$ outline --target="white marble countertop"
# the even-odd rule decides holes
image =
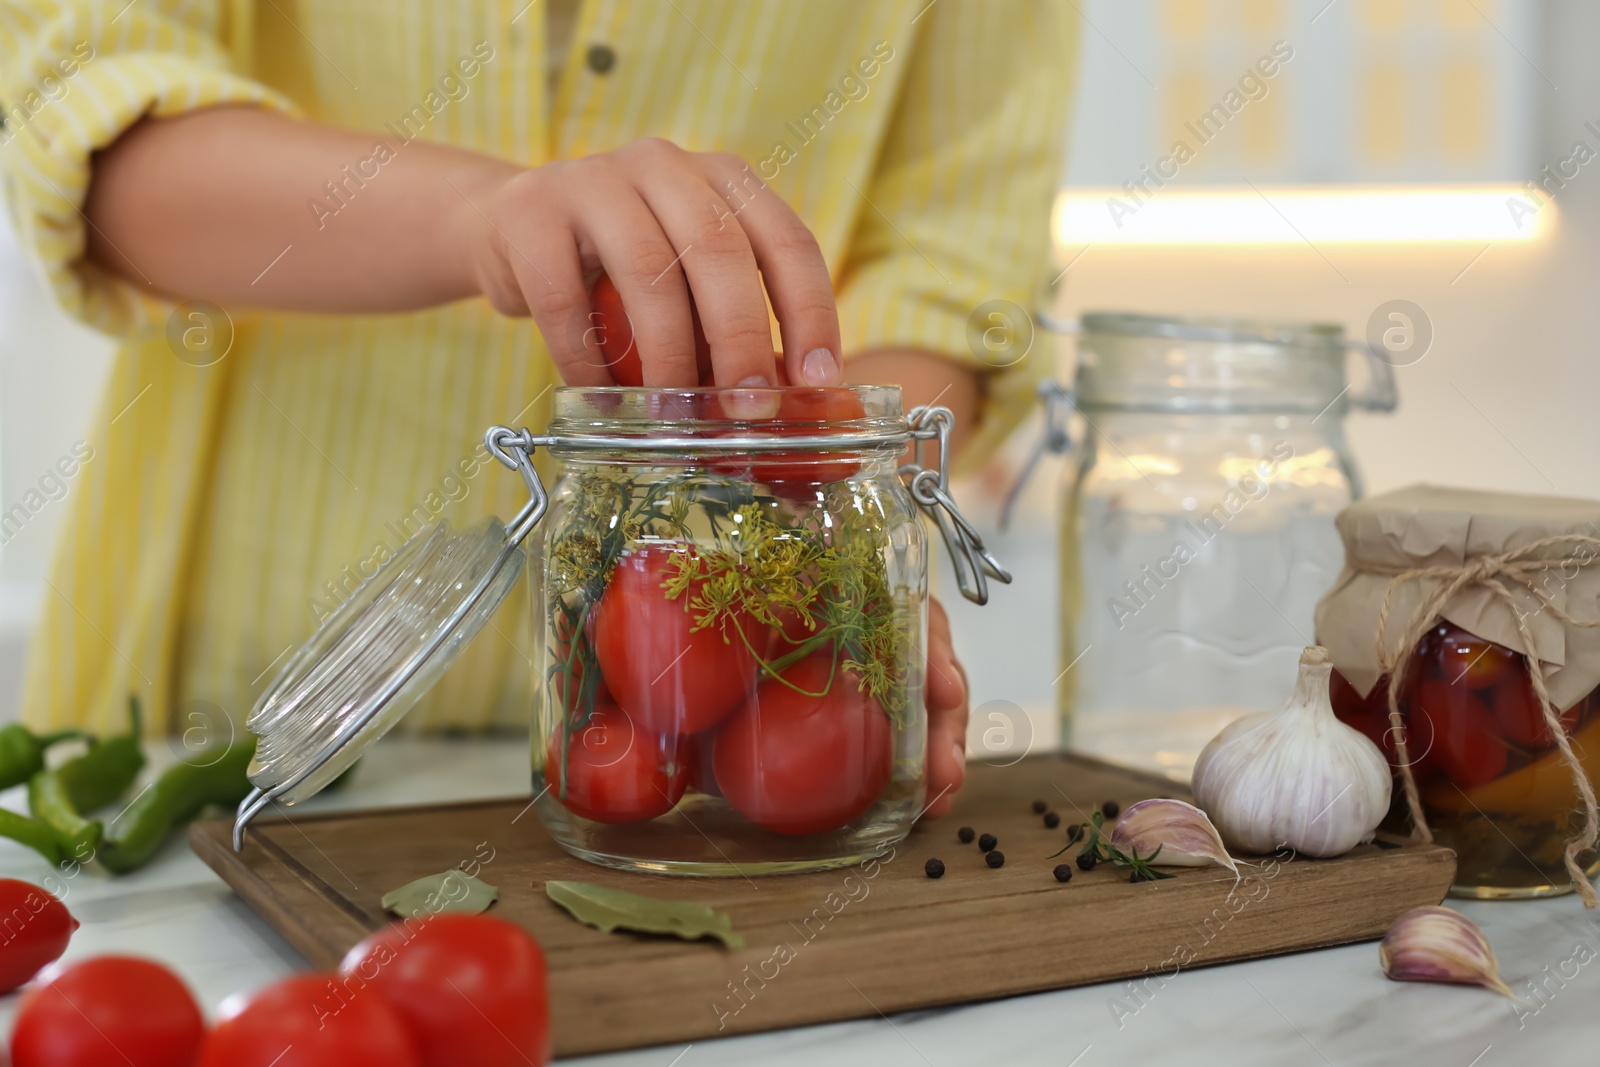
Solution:
[[[1480,989],[1392,983],[1383,978],[1372,943],[1197,970],[1177,975],[1133,1013],[1113,1011],[1113,1000],[1138,1008],[1122,983],[1092,986],[946,1009],[571,1061],[631,1067],[706,1067],[735,1064],[942,1067],[959,1063],[1088,1067],[1160,1062],[1185,1065],[1406,1064],[1410,1067],[1493,1067],[1541,1063],[1593,1064],[1600,1053],[1600,917],[1570,898],[1512,903],[1453,902],[1483,927],[1499,956],[1504,978],[1530,1001],[1524,1009]],[[110,952],[138,953],[165,961],[184,977],[209,1013],[231,992],[254,989],[306,963],[178,841],[146,869],[116,880],[87,870],[69,883],[68,905],[82,924],[66,953],[69,960]],[[418,741],[390,738],[373,750],[347,791],[309,804],[322,809],[510,795],[527,790],[526,748],[514,741]],[[51,872],[41,858],[10,842],[0,840],[0,874],[39,883]],[[0,996],[0,1029],[8,1033],[18,998]],[[21,809],[21,789],[0,794],[0,805]]]

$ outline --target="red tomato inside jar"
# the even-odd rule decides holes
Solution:
[[[1408,659],[1398,703],[1412,772],[1420,791],[1424,813],[1437,842],[1457,850],[1457,890],[1485,897],[1529,896],[1565,890],[1568,880],[1561,854],[1582,810],[1571,770],[1563,760],[1530,679],[1526,656],[1442,620],[1419,641]],[[1335,715],[1379,743],[1397,771],[1400,763],[1388,709],[1388,677],[1384,675],[1364,698],[1336,669],[1330,693]],[[1559,719],[1591,781],[1600,773],[1600,709],[1592,692],[1559,712]],[[1389,829],[1405,830],[1405,798],[1397,788]]]
[[[926,725],[922,694],[927,588],[927,544],[915,500],[899,469],[910,441],[936,437],[947,411],[907,420],[893,388],[718,390],[559,389],[549,435],[537,440],[562,467],[539,532],[534,602],[540,699],[535,718],[534,781],[539,817],[562,847],[583,858],[622,868],[701,874],[742,874],[813,869],[856,862],[904,836],[922,806]]]

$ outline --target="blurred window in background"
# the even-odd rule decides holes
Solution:
[[[1440,225],[1397,229],[1389,240],[1535,240],[1549,225],[1519,227],[1503,205],[1537,169],[1538,99],[1549,79],[1537,66],[1541,13],[1537,0],[1087,0],[1080,9],[1097,32],[1084,34],[1083,79],[1066,187],[1058,207],[1057,236],[1065,262],[1090,243],[1181,243],[1215,239],[1218,189],[1244,190],[1255,203],[1240,206],[1251,216],[1228,222],[1238,244],[1339,240],[1348,219],[1371,215],[1373,208],[1355,193],[1368,186],[1447,194],[1469,187],[1498,194],[1478,201],[1440,199]],[[1325,190],[1327,203],[1300,201],[1310,220],[1274,208],[1278,193]],[[1367,227],[1361,240],[1385,240]]]

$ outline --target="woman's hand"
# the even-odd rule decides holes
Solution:
[[[948,811],[965,777],[965,758],[969,695],[965,671],[955,656],[947,614],[939,600],[930,598],[925,696],[928,714],[927,791],[930,803],[923,817],[938,818]]]
[[[607,153],[546,164],[508,177],[479,201],[482,213],[469,254],[480,288],[499,312],[533,316],[566,383],[604,386],[612,381],[591,326],[587,280],[604,268],[628,309],[647,387],[699,385],[691,317],[697,308],[710,347],[716,385],[769,386],[778,382],[769,322],[768,297],[779,322],[789,382],[831,386],[840,383],[840,332],[829,273],[816,240],[798,216],[736,155],[687,152],[668,141],[647,138]]]
[[[612,382],[591,326],[588,286],[604,267],[631,313],[645,386],[699,385],[691,315],[691,288],[711,350],[715,385],[779,384],[767,301],[779,319],[788,382],[809,385],[840,384],[840,332],[829,274],[816,240],[796,215],[742,160],[730,155],[687,152],[663,140],[642,140],[611,152],[529,168],[460,148],[415,139],[377,168],[373,135],[228,105],[139,122],[97,155],[86,203],[89,259],[151,292],[233,306],[344,314],[400,313],[485,294],[504,314],[533,315],[567,383],[598,386]]]
[[[565,381],[579,386],[612,383],[591,322],[588,283],[605,269],[630,313],[646,387],[698,386],[692,307],[698,307],[717,386],[780,384],[767,303],[779,319],[788,383],[816,386],[841,383],[840,332],[829,273],[815,238],[787,204],[735,155],[688,152],[660,139],[640,140],[613,151],[531,168],[447,145],[414,140],[376,171],[349,167],[351,159],[373,164],[374,137],[246,107],[218,107],[136,124],[97,156],[84,212],[90,223],[88,258],[154,293],[246,307],[353,314],[409,311],[483,294],[504,314],[533,316]]]

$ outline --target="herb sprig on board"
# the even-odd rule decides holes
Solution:
[[[1109,863],[1118,869],[1129,871],[1139,880],[1156,880],[1174,878],[1173,874],[1155,869],[1152,865],[1162,849],[1159,845],[1149,856],[1140,857],[1136,846],[1130,854],[1102,837],[1105,817],[1101,811],[1096,810],[1085,825],[1086,833],[1077,861],[1080,868],[1086,870],[1101,862]],[[1075,843],[1070,841],[1067,845],[1048,858],[1054,858],[1072,849]]]

